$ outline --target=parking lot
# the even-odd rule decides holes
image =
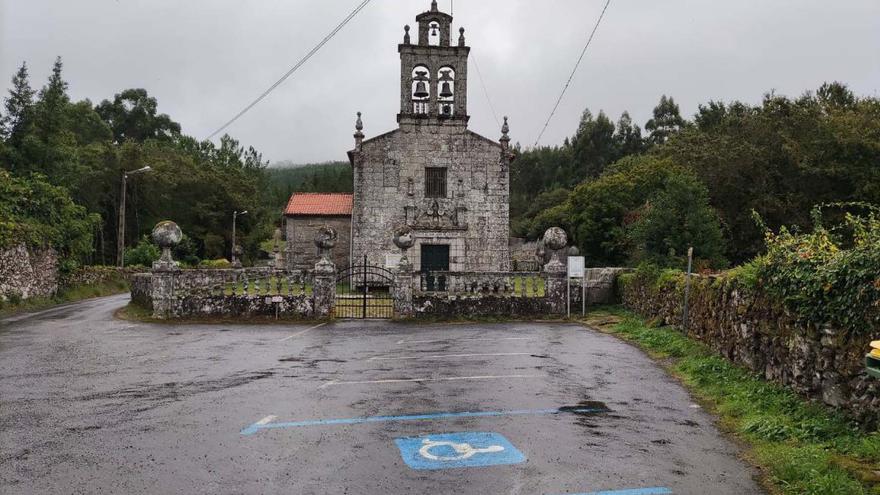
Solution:
[[[570,323],[456,324],[407,324],[382,321],[341,321],[319,325],[160,325],[115,320],[112,313],[127,302],[127,295],[89,301],[0,324],[0,493],[207,493],[376,494],[399,493],[490,494],[740,494],[763,493],[753,479],[755,472],[739,458],[737,448],[717,432],[712,418],[642,352],[609,336]]]

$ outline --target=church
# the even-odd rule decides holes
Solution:
[[[350,230],[336,249],[347,253],[349,262],[361,263],[365,256],[369,265],[394,268],[401,251],[391,242],[395,227],[406,225],[412,229],[415,243],[407,254],[416,271],[506,271],[510,269],[509,232],[509,173],[513,155],[510,150],[506,116],[498,143],[469,130],[467,101],[469,48],[466,44],[464,27],[459,29],[454,43],[451,32],[452,16],[439,10],[434,0],[429,10],[416,16],[417,32],[412,34],[410,26],[405,26],[402,43],[398,45],[400,60],[400,110],[397,116],[398,128],[367,139],[361,115],[357,116],[354,149],[348,152],[354,180],[350,211]],[[287,208],[287,221],[288,247],[296,244],[291,239],[311,237],[315,231],[291,227],[297,225],[315,225],[314,218],[304,222],[297,214],[300,210]],[[288,259],[288,265],[303,263]]]

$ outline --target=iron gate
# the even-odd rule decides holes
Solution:
[[[366,254],[360,264],[355,264],[340,272],[337,277],[334,316],[338,318],[393,318],[394,304],[392,291],[394,280],[394,274],[389,270],[382,267],[368,265]]]

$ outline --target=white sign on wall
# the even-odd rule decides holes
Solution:
[[[585,274],[585,256],[568,256],[568,277],[573,278],[583,278]]]

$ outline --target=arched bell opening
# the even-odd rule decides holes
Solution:
[[[438,70],[437,79],[437,94],[438,114],[442,117],[450,117],[454,115],[455,89],[455,72],[453,68],[447,66]]]
[[[418,65],[412,69],[411,78],[411,97],[413,105],[413,113],[417,115],[427,115],[429,112],[431,86],[430,81],[430,71],[425,65]]]
[[[440,46],[441,40],[440,31],[441,27],[439,23],[433,20],[428,26],[428,46]]]

